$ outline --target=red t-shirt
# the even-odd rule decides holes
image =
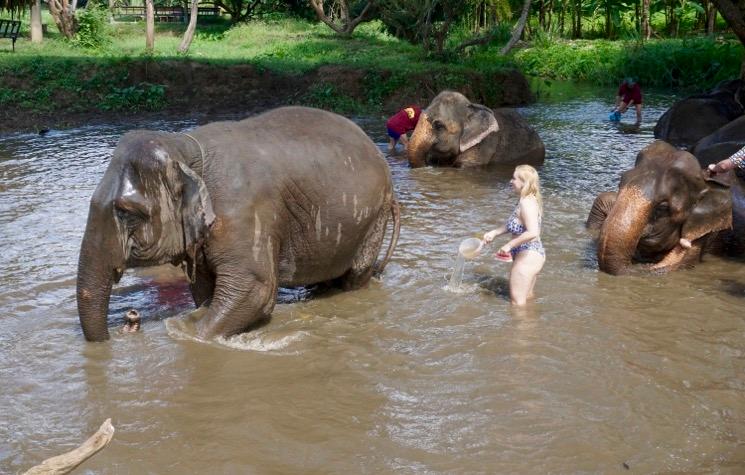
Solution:
[[[386,127],[399,134],[404,134],[415,129],[421,113],[421,110],[418,106],[412,105],[403,109],[388,119]]]
[[[630,86],[626,83],[622,83],[618,91],[617,95],[621,97],[623,102],[627,104],[631,101],[635,104],[642,104],[642,95],[640,87],[638,83],[634,83],[633,86]]]

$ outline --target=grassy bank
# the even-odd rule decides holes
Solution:
[[[515,68],[533,76],[612,85],[625,75],[636,75],[644,85],[679,88],[692,92],[707,89],[720,80],[737,77],[744,49],[734,40],[705,39],[652,41],[644,43],[597,41],[554,41],[547,39],[517,49],[513,55],[502,58],[497,44],[443,61],[428,56],[419,48],[383,33],[378,23],[362,24],[351,39],[339,39],[324,25],[289,19],[255,21],[231,28],[225,21],[200,26],[188,55],[175,53],[185,25],[157,24],[155,51],[147,55],[144,50],[144,23],[119,23],[105,28],[104,41],[92,49],[73,44],[52,33],[38,46],[25,39],[18,41],[15,53],[0,53],[0,111],[5,111],[4,118],[26,114],[114,113],[171,110],[177,102],[182,110],[234,105],[247,108],[251,103],[247,89],[267,89],[250,99],[270,102],[274,93],[276,104],[294,103],[322,107],[344,113],[384,114],[409,101],[425,101],[444,88],[463,90],[474,100],[492,106],[521,104],[529,94],[511,94],[517,83],[506,78]]]
[[[642,85],[663,88],[680,89],[683,93],[707,90],[721,81],[738,78],[743,55],[743,47],[736,39],[690,38],[655,40],[646,42],[597,40],[589,41],[544,41],[514,52],[514,61],[524,73],[544,78],[588,82],[605,85],[615,85],[624,76],[636,76]]]

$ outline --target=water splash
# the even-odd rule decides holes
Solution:
[[[455,263],[454,269],[446,289],[455,292],[459,291],[462,283],[464,267],[465,260],[462,254],[459,253]]]
[[[185,340],[216,345],[242,351],[275,352],[286,349],[289,345],[306,337],[308,333],[304,331],[279,331],[275,328],[268,330],[260,329],[254,330],[229,337],[220,337],[210,340],[201,339],[196,334],[196,323],[207,312],[207,307],[202,307],[196,310],[184,312],[178,315],[165,319],[166,332],[173,338],[179,340]]]

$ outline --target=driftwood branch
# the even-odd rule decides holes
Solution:
[[[47,459],[40,464],[27,471],[24,475],[61,475],[69,473],[86,460],[90,458],[109,444],[113,437],[115,429],[111,423],[111,419],[107,419],[101,426],[96,433],[87,440],[79,447],[67,453]]]

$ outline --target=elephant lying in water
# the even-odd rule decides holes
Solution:
[[[240,333],[273,311],[278,286],[297,286],[332,281],[349,290],[365,285],[375,270],[382,271],[397,243],[400,221],[389,169],[378,148],[356,124],[336,114],[303,107],[283,107],[239,122],[216,122],[183,134],[140,130],[124,134],[104,175],[93,196],[79,258],[77,292],[79,316],[86,339],[96,341],[108,339],[107,316],[111,288],[126,268],[165,264],[185,264],[196,306],[211,300],[206,316],[197,323],[198,335],[203,338]],[[376,266],[390,214],[393,218],[393,233],[385,258]]]
[[[478,166],[492,164],[524,164],[539,165],[543,163],[545,156],[545,147],[535,130],[529,126],[519,113],[512,109],[498,109],[492,110],[482,105],[472,103],[462,94],[451,91],[443,91],[435,97],[428,107],[422,113],[407,148],[408,161],[412,167],[428,165],[438,165],[462,167]]]
[[[742,187],[733,175],[711,178],[691,153],[682,151],[663,141],[655,141],[639,153],[634,168],[623,173],[618,193],[601,193],[595,200],[587,222],[588,229],[599,230],[597,254],[600,270],[612,274],[623,274],[633,269],[632,263],[648,263],[647,270],[664,272],[690,265],[700,260],[703,251],[724,240],[724,232],[733,226],[733,201],[741,203]]]

